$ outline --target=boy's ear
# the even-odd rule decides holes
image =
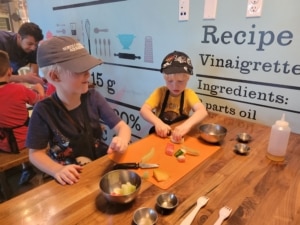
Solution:
[[[13,69],[10,67],[9,67],[6,73],[8,78],[9,78],[13,75],[12,74]]]
[[[9,67],[8,72],[9,75],[12,75],[13,69],[12,67]]]
[[[56,82],[60,81],[59,75],[58,74],[55,70],[51,70],[49,73],[49,75],[48,75],[51,80]]]

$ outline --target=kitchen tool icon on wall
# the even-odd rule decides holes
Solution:
[[[133,34],[120,34],[117,36],[120,42],[123,47],[123,49],[130,49],[130,47],[135,37]]]
[[[130,47],[132,44],[135,37],[133,34],[120,34],[117,36],[123,48],[123,49],[128,50],[130,49]],[[141,59],[141,57],[134,54],[128,53],[115,53],[114,56],[118,56],[120,58],[133,60],[137,59]]]
[[[90,22],[87,18],[85,21],[85,29],[87,37],[88,42],[88,46],[89,52],[91,55],[91,50],[90,35]]]
[[[98,55],[98,51],[100,56],[109,56],[110,58],[111,54],[111,43],[110,38],[104,39],[106,38],[98,38],[100,39],[95,38],[95,45],[96,51],[96,55]]]

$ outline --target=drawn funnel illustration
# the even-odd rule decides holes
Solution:
[[[133,39],[136,37],[132,34],[120,34],[116,37],[118,37],[120,42],[123,47],[123,49],[129,49],[133,41]]]

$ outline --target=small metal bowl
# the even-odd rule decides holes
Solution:
[[[157,212],[153,209],[152,208],[142,207],[144,208],[140,208],[135,211],[133,216],[133,220],[136,225],[141,225],[145,224],[150,225],[156,224],[157,220],[158,220],[158,216]]]
[[[246,143],[252,140],[252,137],[247,133],[241,133],[237,135],[237,139],[239,142],[243,142]]]
[[[168,193],[166,192],[159,195],[158,196],[156,200],[156,204],[159,212],[163,213],[161,214],[166,214],[172,211],[176,208],[178,204],[178,200],[175,194],[171,193]]]
[[[234,148],[234,152],[241,155],[248,155],[250,150],[250,147],[247,145],[243,143],[239,143],[235,145]]]
[[[218,124],[215,124],[211,123],[209,124],[203,124],[198,127],[198,130],[201,138],[210,143],[214,143],[214,144],[222,142],[225,137],[227,133],[227,129],[224,127]]]

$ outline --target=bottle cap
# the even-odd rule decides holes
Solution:
[[[285,122],[285,115],[284,112],[281,118],[281,120],[277,120],[276,123],[276,125],[280,126],[285,127],[289,126],[289,124],[286,120]]]

